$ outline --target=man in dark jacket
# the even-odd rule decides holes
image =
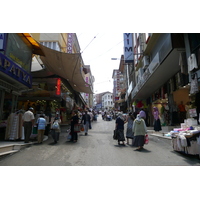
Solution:
[[[85,124],[84,125],[85,135],[89,134],[88,133],[89,126],[91,122],[91,118],[87,111],[85,111],[85,113],[82,117],[81,123]]]

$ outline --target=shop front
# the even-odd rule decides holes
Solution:
[[[31,67],[32,55],[35,48],[22,34],[8,33],[10,34],[4,33],[0,33],[0,98],[0,138],[2,141],[5,137],[7,124],[7,120],[10,114],[14,112],[14,114],[18,112],[17,108],[18,98],[21,94],[21,91],[30,89],[32,86],[32,77],[30,71],[31,71]],[[37,50],[34,52],[37,53]]]

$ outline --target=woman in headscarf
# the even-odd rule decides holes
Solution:
[[[117,131],[118,145],[120,145],[120,141],[124,142],[123,143],[123,145],[125,145],[124,143],[125,139],[124,134],[124,125],[125,121],[122,113],[119,113],[119,114],[116,120],[116,125],[115,130]]]
[[[134,134],[133,142],[132,145],[138,147],[136,150],[140,150],[143,149],[144,144],[145,140],[145,136],[147,132],[147,130],[145,122],[141,117],[139,113],[133,123],[133,127],[132,130]]]
[[[154,130],[157,131],[158,131],[162,130],[159,116],[159,112],[157,107],[153,107],[153,111],[154,121]]]
[[[78,111],[76,110],[74,110],[72,114],[71,123],[71,140],[69,140],[75,143],[76,141],[77,143],[78,137],[77,131],[74,130],[74,126],[78,124],[79,120]]]
[[[133,122],[135,118],[131,112],[130,111],[127,121],[127,124],[128,122],[127,127],[126,134],[127,144],[129,144],[129,139],[133,139],[134,136],[132,130]]]

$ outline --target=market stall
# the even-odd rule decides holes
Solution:
[[[168,134],[168,136],[170,135],[172,139],[172,145],[174,150],[185,154],[194,155],[198,155],[200,159],[200,126],[197,126],[196,122],[194,119],[190,118],[186,120],[185,119],[185,123],[181,124],[181,128],[176,128]]]

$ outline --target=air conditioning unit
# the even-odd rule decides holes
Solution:
[[[149,56],[144,56],[143,59],[143,63],[144,63],[143,67],[147,67],[149,65],[150,59],[149,61]]]

